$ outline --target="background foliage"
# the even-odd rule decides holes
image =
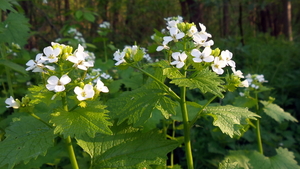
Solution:
[[[41,79],[35,78],[33,74],[28,75],[23,68],[28,59],[32,59],[36,52],[57,39],[67,42],[76,47],[79,41],[72,41],[74,35],[67,31],[71,28],[75,28],[84,38],[89,51],[94,52],[98,60],[96,65],[113,76],[115,81],[108,86],[113,91],[111,96],[118,95],[124,91],[138,88],[141,84],[135,82],[144,78],[140,75],[136,75],[134,71],[129,69],[122,73],[116,73],[110,69],[113,67],[112,54],[116,48],[122,48],[126,45],[135,43],[145,46],[151,45],[150,37],[153,33],[155,28],[159,30],[165,27],[164,17],[182,15],[186,21],[204,23],[209,31],[213,35],[218,47],[230,50],[234,55],[235,60],[245,74],[250,73],[264,74],[268,85],[274,89],[261,95],[265,98],[271,96],[277,99],[273,101],[300,120],[300,93],[298,89],[300,85],[299,50],[300,44],[299,40],[300,2],[295,0],[291,0],[291,25],[292,35],[287,35],[286,30],[284,4],[288,1],[264,0],[240,0],[236,1],[224,0],[124,0],[51,0],[45,1],[39,0],[23,1],[9,0],[0,2],[1,15],[0,32],[0,43],[5,44],[1,46],[1,52],[5,54],[6,58],[1,58],[0,63],[1,68],[7,65],[13,71],[10,76],[14,90],[10,91],[7,76],[7,69],[0,69],[1,91],[0,110],[1,120],[8,120],[4,118],[13,112],[5,111],[4,100],[10,95],[23,96],[28,83],[37,84]],[[203,129],[201,133],[193,129],[193,144],[196,164],[196,168],[216,168],[216,161],[220,161],[229,150],[235,150],[244,148],[255,149],[254,131],[249,131],[241,138],[237,140],[231,139],[213,126],[211,122],[214,119],[208,118],[206,122],[201,121],[196,124]],[[300,162],[300,149],[299,145],[300,139],[300,128],[298,124],[285,121],[279,125],[275,120],[266,117],[261,120],[263,138],[266,154],[271,156],[277,153],[272,149],[279,146],[283,148],[275,151],[284,151],[286,147],[295,154],[296,160]],[[239,93],[231,93],[222,100],[218,101],[225,105],[233,100]],[[98,33],[99,25],[107,20],[110,24],[110,28],[106,32]],[[201,100],[194,91],[188,94],[188,99],[192,101]],[[177,163],[183,162],[184,157],[177,153]],[[163,57],[154,52],[150,57],[157,58]],[[9,29],[18,24],[19,30]],[[229,154],[233,156],[237,154]]]

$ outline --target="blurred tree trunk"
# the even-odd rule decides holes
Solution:
[[[291,19],[292,21],[291,10],[292,12],[291,7],[292,9],[291,1],[289,0],[283,0],[284,14],[283,12],[284,17],[283,21],[284,29],[284,33],[286,37],[289,41],[293,41],[292,30]]]
[[[222,32],[222,36],[225,37],[229,34],[229,24],[230,26],[229,21],[229,4],[228,0],[223,0],[223,17]]]
[[[70,18],[70,14],[68,14],[66,13],[70,12],[70,7],[69,0],[64,0],[64,7],[65,15],[64,13],[65,17],[65,21],[68,21]]]
[[[197,25],[198,23],[202,23],[204,22],[203,17],[203,13],[202,13],[204,10],[203,5],[201,1],[191,0],[180,0],[180,4],[182,13],[182,15],[185,21],[189,22],[193,22]]]
[[[241,38],[241,42],[242,46],[246,45],[244,43],[244,39],[243,26],[243,22],[242,21],[243,17],[243,13],[242,2],[240,2],[239,5],[239,15],[238,22],[240,33]]]

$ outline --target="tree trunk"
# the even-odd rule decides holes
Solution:
[[[229,12],[228,7],[229,9],[228,5],[229,7],[228,2],[228,0],[223,0],[223,24],[222,28],[223,32],[222,33],[223,37],[226,37],[228,35],[229,31]]]
[[[283,22],[284,28],[284,33],[286,37],[289,41],[293,41],[292,30],[291,19],[292,21],[291,10],[292,12],[291,7],[292,7],[291,5],[291,1],[289,0],[282,0],[284,1],[283,3],[284,11],[283,15],[284,14]]]

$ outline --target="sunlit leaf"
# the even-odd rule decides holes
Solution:
[[[229,105],[225,105],[227,106],[208,106],[204,111],[205,114],[213,117],[214,118],[213,125],[219,127],[222,132],[230,136],[231,137],[237,136],[241,136],[245,131],[245,127],[249,124],[248,120],[251,119],[255,119],[259,117],[261,117],[256,114],[251,112],[246,108],[236,107]]]
[[[266,101],[260,101],[264,106],[264,108],[263,109],[266,114],[275,120],[280,123],[285,120],[293,121],[294,122],[298,122],[297,119],[292,116],[291,115],[290,113],[286,112],[280,107],[276,104],[271,103]]]
[[[94,106],[88,106],[85,108],[79,107],[74,110],[70,112],[68,112],[61,108],[57,109],[52,115],[50,122],[54,124],[55,126],[54,132],[57,133],[63,134],[65,137],[69,136],[73,137],[74,136],[79,137],[86,134],[91,137],[94,137],[96,133],[112,134],[109,128],[109,127],[113,124],[107,120],[109,119],[107,115],[108,111],[105,109],[106,105],[101,105],[100,102],[94,101],[87,104],[90,104]]]
[[[123,123],[119,126],[112,127],[113,135],[109,135],[97,134],[95,138],[85,137],[81,138],[77,140],[79,145],[91,156],[92,162],[92,168],[98,169],[105,168],[118,168],[127,169],[146,168],[150,168],[150,165],[154,164],[157,165],[164,165],[167,158],[167,153],[171,151],[178,146],[178,142],[171,140],[166,140],[164,135],[160,134],[157,130],[144,133],[135,128],[130,127]]]

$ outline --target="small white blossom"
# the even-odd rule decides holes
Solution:
[[[191,55],[195,57],[194,59],[193,57],[193,61],[197,63],[204,62],[202,61],[207,62],[211,62],[215,59],[214,58],[211,54],[212,51],[210,47],[206,47],[201,53],[198,49],[194,49],[191,51]]]
[[[84,53],[84,49],[79,43],[78,48],[75,52],[75,54],[68,57],[67,60],[68,60],[73,63],[74,63],[74,67],[78,67],[77,68],[82,70],[86,70],[90,67],[93,67],[94,65],[93,61],[86,61],[86,59],[88,56],[88,55],[85,51]]]
[[[49,46],[45,48],[44,47],[43,51],[46,56],[47,57],[44,57],[42,58],[51,63],[56,63],[58,61],[58,57],[57,56],[61,53],[61,49],[60,48],[56,48],[54,49],[50,46]]]
[[[224,72],[223,68],[226,66],[226,63],[223,61],[218,58],[220,57],[216,57],[213,64],[211,65],[214,72],[218,74],[223,74]]]
[[[198,31],[197,27],[193,25],[192,27],[191,25],[191,27],[188,31],[187,35],[190,37],[192,37],[195,33],[199,32]]]
[[[93,97],[95,94],[95,92],[92,85],[88,84],[87,84],[83,87],[85,88],[83,88],[76,86],[74,89],[75,94],[77,94],[77,98],[79,101],[86,100],[86,99],[93,98]]]
[[[239,86],[240,87],[249,87],[249,84],[247,80],[245,80],[241,82]]]
[[[104,28],[109,29],[110,27],[110,23],[108,21],[104,21],[100,24],[99,25],[100,28]]]
[[[170,35],[172,36],[167,36],[163,37],[164,40],[163,44],[167,44],[171,41],[173,40],[174,42],[178,42],[177,41],[185,36],[186,35],[182,32],[176,27],[173,27],[169,29]]]
[[[96,89],[100,92],[108,93],[109,91],[109,90],[106,85],[105,87],[104,84],[100,79],[97,80]]]
[[[15,99],[11,96],[5,100],[5,103],[9,106],[6,106],[6,108],[10,108],[11,107],[15,109],[18,109],[20,106],[20,102],[17,100],[13,100]]]
[[[124,59],[125,55],[125,54],[124,50],[123,52],[120,52],[120,50],[118,50],[113,54],[114,58],[112,58],[118,62],[114,64],[117,66],[127,61]]]
[[[235,63],[232,59],[231,61],[233,55],[230,51],[226,50],[227,51],[222,51],[220,57],[221,55],[221,59],[226,62],[226,65],[228,65],[232,67],[235,67]]]
[[[235,67],[233,67],[231,68],[235,76],[236,75],[237,77],[244,78],[243,73],[239,70],[236,71]]]
[[[50,69],[48,70],[52,70],[56,69],[52,66],[42,64],[46,61],[42,59],[43,55],[44,54],[40,53],[38,55],[37,53],[35,60],[30,60],[26,63],[26,67],[27,66],[29,67],[25,69],[27,71],[32,70],[32,72],[43,72],[45,68]]]
[[[183,67],[185,63],[184,61],[186,60],[187,56],[185,53],[186,52],[179,53],[181,52],[174,52],[176,53],[172,53],[172,58],[176,61],[174,61],[169,64],[174,65],[176,65],[177,68],[181,68]]]
[[[49,91],[60,92],[64,91],[65,89],[65,85],[71,82],[71,78],[67,75],[63,75],[60,79],[58,77],[54,76],[49,77],[48,81],[47,79],[48,85],[47,83],[46,87]]]

